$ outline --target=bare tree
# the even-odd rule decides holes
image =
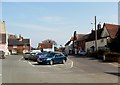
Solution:
[[[55,41],[51,39],[45,39],[47,40],[43,40],[42,43],[51,43],[55,45],[57,45],[56,41]]]

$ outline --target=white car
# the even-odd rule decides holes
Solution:
[[[85,55],[88,54],[84,51],[79,51],[78,54],[81,55]]]

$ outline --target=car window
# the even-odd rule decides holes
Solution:
[[[54,57],[56,55],[53,53],[48,53],[44,56],[49,57]]]
[[[25,54],[30,54],[30,52],[26,52]]]
[[[64,56],[60,53],[59,53],[54,56],[57,57]]]
[[[59,57],[59,54],[56,54],[55,57]]]

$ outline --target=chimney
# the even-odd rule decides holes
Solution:
[[[97,27],[98,30],[101,29],[101,24],[98,24]]]
[[[19,41],[22,41],[23,39],[23,38],[20,33],[19,37]]]
[[[95,31],[92,29],[91,32],[92,33]]]

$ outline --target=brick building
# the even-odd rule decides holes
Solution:
[[[40,49],[44,51],[53,51],[54,53],[54,44],[52,43],[47,42],[45,43],[39,43],[38,45],[38,49]]]
[[[14,35],[9,35],[8,44],[8,48],[11,53],[12,54],[19,53],[23,53],[31,49],[30,44],[30,39],[24,39],[20,34],[18,38]]]

